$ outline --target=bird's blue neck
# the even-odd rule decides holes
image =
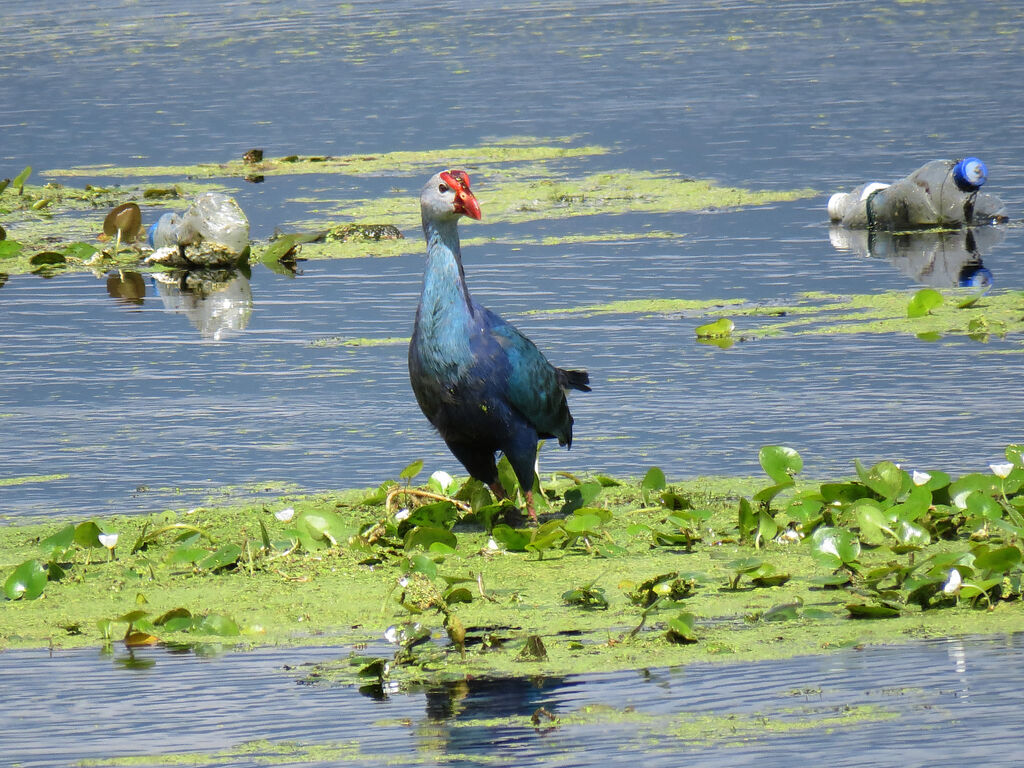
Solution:
[[[440,308],[449,311],[471,313],[471,301],[465,279],[461,258],[460,244],[457,226],[457,219],[442,221],[423,221],[423,228],[427,246],[427,259],[421,303],[427,306]]]
[[[423,228],[427,246],[427,262],[419,308],[417,314],[417,331],[422,338],[429,339],[431,345],[457,355],[467,345],[466,327],[471,323],[473,314],[472,303],[465,281],[456,219],[438,221],[423,221]]]

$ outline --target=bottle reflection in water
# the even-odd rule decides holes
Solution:
[[[157,291],[166,309],[186,315],[203,338],[217,341],[222,340],[242,331],[247,327],[252,311],[253,301],[249,279],[240,272],[232,270],[194,270],[196,271],[159,273],[152,275]]]
[[[994,282],[993,274],[983,263],[981,254],[989,252],[1001,242],[1005,234],[1001,227],[988,227],[975,229],[898,233],[846,228],[834,223],[830,229],[830,242],[836,250],[852,252],[861,256],[887,259],[901,272],[917,283],[940,289],[959,287],[990,289]]]

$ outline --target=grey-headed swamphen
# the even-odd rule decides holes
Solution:
[[[423,412],[470,475],[487,484],[499,499],[506,496],[499,481],[495,458],[500,450],[508,459],[524,492],[528,514],[536,520],[533,492],[538,441],[542,438],[557,438],[560,445],[571,446],[573,420],[565,400],[568,388],[590,391],[587,371],[556,369],[527,337],[500,317],[473,300],[467,288],[462,262],[457,224],[462,215],[480,220],[481,211],[465,171],[451,170],[435,174],[424,187],[420,197],[422,224],[427,246],[427,264],[409,352],[409,369],[412,388]]]

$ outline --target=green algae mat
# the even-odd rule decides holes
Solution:
[[[636,212],[659,213],[741,208],[809,197],[814,189],[752,190],[724,186],[663,171],[627,169],[598,173],[585,171],[585,163],[610,152],[605,146],[576,146],[572,140],[513,137],[489,145],[336,157],[290,156],[249,162],[245,159],[189,166],[156,166],[125,168],[98,166],[49,170],[34,174],[31,165],[14,179],[0,180],[0,219],[7,231],[0,229],[0,272],[53,274],[63,271],[106,271],[136,266],[149,251],[143,243],[130,243],[122,253],[101,237],[103,219],[109,209],[132,201],[145,209],[142,232],[164,211],[183,208],[197,192],[215,190],[230,193],[230,185],[274,175],[294,179],[293,203],[310,212],[302,221],[271,222],[285,232],[274,242],[254,241],[248,260],[275,268],[282,257],[301,254],[303,259],[381,257],[420,252],[420,238],[402,238],[400,230],[419,230],[418,188],[404,188],[408,178],[426,178],[440,167],[462,166],[484,183],[475,185],[488,222],[513,224],[578,217]],[[376,198],[354,197],[352,180],[379,176],[402,178],[402,186]],[[343,225],[398,230],[396,237],[323,237],[324,232]],[[601,241],[616,242],[645,237],[676,237],[671,233],[624,232],[601,235]],[[311,192],[300,180],[314,174],[330,177]],[[75,186],[74,181],[83,177],[102,182]],[[61,180],[34,184],[37,177]],[[574,242],[572,235],[555,242]],[[523,244],[535,242],[524,235]]]
[[[562,475],[545,478],[539,525],[525,525],[511,502],[496,503],[484,486],[436,472],[427,479],[419,461],[375,490],[282,498],[276,503],[7,526],[0,530],[0,571],[5,599],[0,615],[0,647],[235,643],[242,647],[270,644],[358,644],[386,638],[393,650],[383,655],[356,655],[317,669],[315,678],[375,685],[479,675],[552,674],[671,665],[696,661],[781,658],[868,643],[892,643],[913,638],[1013,631],[1024,627],[1024,446],[1012,445],[990,471],[953,478],[936,468],[905,469],[886,461],[867,468],[856,462],[853,477],[820,483],[801,480],[802,457],[785,446],[766,446],[759,452],[765,478],[706,478],[671,484],[656,467],[636,481]],[[503,464],[502,481],[515,493],[511,472]]]

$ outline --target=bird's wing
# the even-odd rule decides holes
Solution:
[[[485,308],[478,308],[483,314],[486,328],[507,361],[507,386],[502,393],[510,405],[527,419],[540,436],[555,437],[563,444],[571,443],[572,433],[572,419],[567,406],[565,394],[559,382],[558,373],[532,341],[512,325]]]

